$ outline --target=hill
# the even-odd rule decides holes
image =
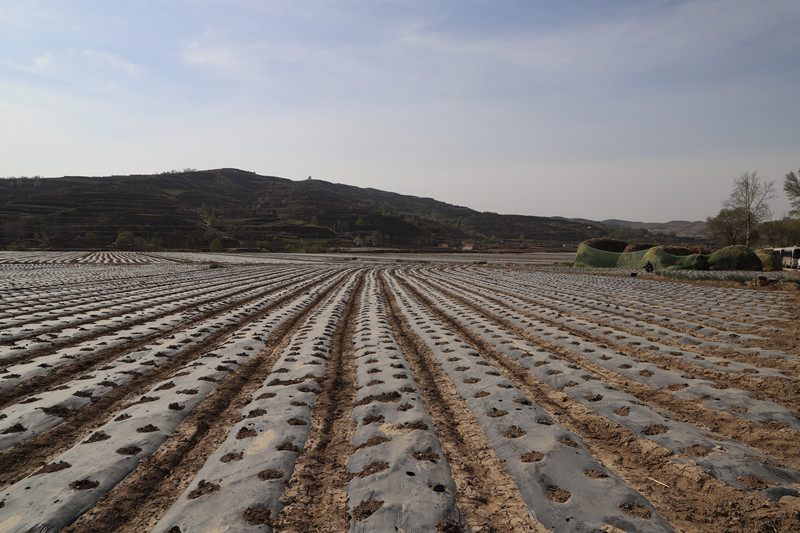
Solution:
[[[703,221],[671,221],[663,223],[658,223],[638,222],[614,219],[602,220],[602,224],[610,226],[626,227],[636,229],[645,229],[655,234],[673,234],[678,237],[702,238],[707,236],[708,230],[707,224]]]
[[[589,221],[574,221],[562,218],[485,213],[431,199],[310,179],[295,181],[233,169],[220,169],[145,175],[100,177],[20,178],[0,180],[0,248],[68,248],[207,249],[216,241],[224,248],[305,251],[364,245],[415,248],[461,248],[467,242],[486,249],[576,246],[580,241],[605,234],[604,225]]]

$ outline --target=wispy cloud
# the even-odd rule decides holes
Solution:
[[[89,49],[66,49],[55,51],[50,51],[29,59],[27,63],[6,65],[19,71],[49,79],[92,88],[96,88],[137,77],[144,72],[144,68],[114,53]]]

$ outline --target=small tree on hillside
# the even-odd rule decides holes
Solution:
[[[741,212],[744,219],[745,244],[749,247],[753,240],[755,231],[760,223],[766,220],[772,215],[767,201],[775,197],[774,188],[774,181],[763,182],[758,178],[757,171],[752,172],[746,171],[734,183],[734,187],[729,199],[723,203],[725,208]]]
[[[800,216],[800,178],[798,178],[798,174],[800,174],[800,169],[797,174],[791,171],[785,175],[784,190],[793,208],[790,212],[791,215],[796,216]]]

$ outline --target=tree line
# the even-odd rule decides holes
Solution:
[[[800,219],[791,218],[800,216],[800,170],[796,173],[791,171],[784,176],[783,189],[792,206],[788,217],[778,220],[771,221],[772,213],[767,201],[776,197],[775,181],[761,181],[757,171],[745,171],[735,180],[729,198],[723,202],[723,207],[717,215],[707,218],[708,227],[712,236],[722,245],[744,244],[749,247],[760,241],[764,241],[773,246],[783,246],[800,245]]]

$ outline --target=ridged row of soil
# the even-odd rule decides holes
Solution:
[[[0,265],[4,307],[0,313],[0,532],[97,531],[185,533],[203,531],[434,531],[438,532],[599,531],[800,531],[800,400],[797,295],[790,292],[681,284],[662,280],[469,265],[430,267],[334,262],[209,266],[157,262],[130,258],[99,257],[100,264]]]

